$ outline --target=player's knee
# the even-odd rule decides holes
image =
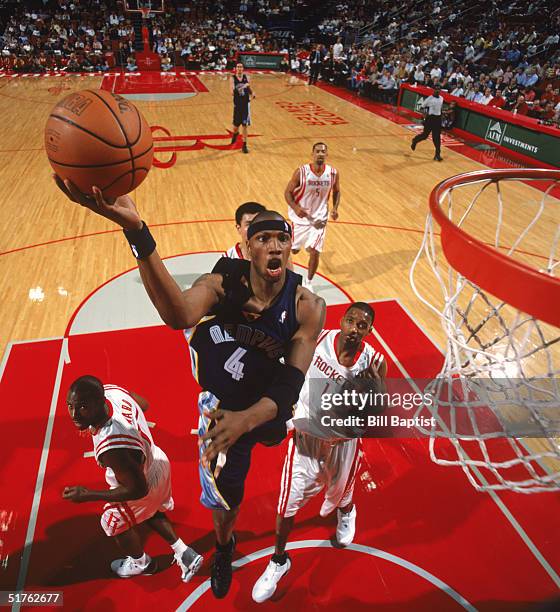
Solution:
[[[121,519],[120,515],[113,510],[109,509],[103,512],[100,519],[100,523],[103,530],[108,537],[114,537],[119,534],[126,530]]]

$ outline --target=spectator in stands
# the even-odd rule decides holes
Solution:
[[[379,88],[381,91],[381,100],[386,103],[392,103],[396,99],[397,89],[397,85],[395,80],[391,73],[387,69],[379,81]]]
[[[322,45],[317,44],[314,48],[310,55],[309,62],[310,60],[310,66],[309,85],[312,85],[316,83],[319,77],[323,64],[324,54]]]
[[[488,106],[492,106],[498,108],[504,108],[506,102],[500,90],[497,90],[495,94],[492,98],[488,104]]]
[[[459,97],[463,97],[464,95],[464,88],[461,86],[463,85],[459,85],[453,89],[452,90],[450,93],[452,96]]]
[[[423,85],[425,81],[425,75],[421,66],[417,65],[414,72],[413,79],[414,77],[414,82],[418,84]]]
[[[333,47],[332,51],[333,59],[336,60],[341,57],[343,53],[343,48],[342,39],[343,38],[339,37]]]
[[[486,88],[482,96],[479,100],[477,100],[480,104],[487,105],[490,103],[490,102],[494,97],[490,88]]]
[[[442,109],[442,129],[447,130],[451,130],[454,125],[456,120],[457,106],[456,102],[451,102],[447,107]]]
[[[172,69],[173,65],[171,61],[171,58],[166,54],[165,53],[161,59],[161,69],[166,72]]]
[[[134,72],[138,70],[135,59],[133,55],[131,55],[127,58],[126,69],[129,72]]]
[[[512,109],[513,114],[527,115],[529,110],[528,106],[523,95],[519,95],[515,104]]]
[[[548,83],[545,88],[545,90],[541,95],[541,100],[543,100],[546,102],[551,101],[552,103],[555,99],[555,97],[553,89],[553,85],[552,83]]]

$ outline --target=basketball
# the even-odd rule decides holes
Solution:
[[[71,94],[59,101],[50,113],[45,129],[45,147],[51,165],[57,175],[74,183],[82,193],[92,193],[92,186],[100,188],[105,197],[113,198],[130,192],[140,185],[147,175],[152,165],[153,155],[153,141],[150,128],[142,115],[132,103],[122,97],[103,90],[84,90]]]

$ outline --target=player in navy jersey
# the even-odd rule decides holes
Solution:
[[[232,82],[231,86],[234,106],[233,119],[233,133],[231,143],[234,144],[237,139],[239,131],[239,127],[242,126],[243,136],[243,144],[242,149],[243,153],[248,153],[247,138],[247,127],[251,125],[250,110],[250,100],[256,97],[251,88],[246,74],[244,74],[244,65],[240,62],[236,64],[235,74],[232,77]]]
[[[252,449],[257,442],[274,443],[282,439],[305,378],[325,316],[325,301],[300,285],[301,277],[288,270],[286,266],[292,245],[290,224],[278,213],[266,210],[256,216],[248,230],[248,246],[250,261],[221,258],[212,273],[201,276],[187,291],[182,291],[164,265],[156,250],[156,243],[129,195],[108,203],[96,186],[92,197],[80,193],[72,183],[56,177],[57,184],[70,199],[111,220],[121,226],[137,260],[143,284],[152,302],[165,323],[175,329],[188,330],[193,367],[203,391],[199,399],[201,439],[201,480],[203,487],[202,502],[212,508],[217,542],[211,584],[215,597],[224,597],[229,590],[232,576],[231,562],[235,544],[233,529],[241,501]],[[145,358],[150,358],[152,353],[147,349]]]

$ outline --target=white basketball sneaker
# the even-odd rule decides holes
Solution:
[[[261,603],[269,599],[274,593],[280,580],[291,568],[291,562],[289,556],[284,564],[279,564],[271,560],[264,572],[257,581],[254,586],[252,592],[252,597],[255,602]]]
[[[129,556],[125,558],[117,559],[111,562],[111,567],[112,571],[122,578],[127,578],[140,575],[152,575],[155,569],[155,565],[149,555],[146,554],[146,563],[144,564],[138,562],[140,561]]]
[[[174,557],[175,561],[181,569],[183,582],[188,582],[199,570],[203,562],[203,557],[191,548],[187,547],[185,551],[180,555],[175,554]]]
[[[350,513],[344,513],[339,509],[337,509],[337,518],[338,520],[336,532],[336,538],[338,543],[345,546],[353,542],[355,534],[355,525],[357,513],[355,503]]]

